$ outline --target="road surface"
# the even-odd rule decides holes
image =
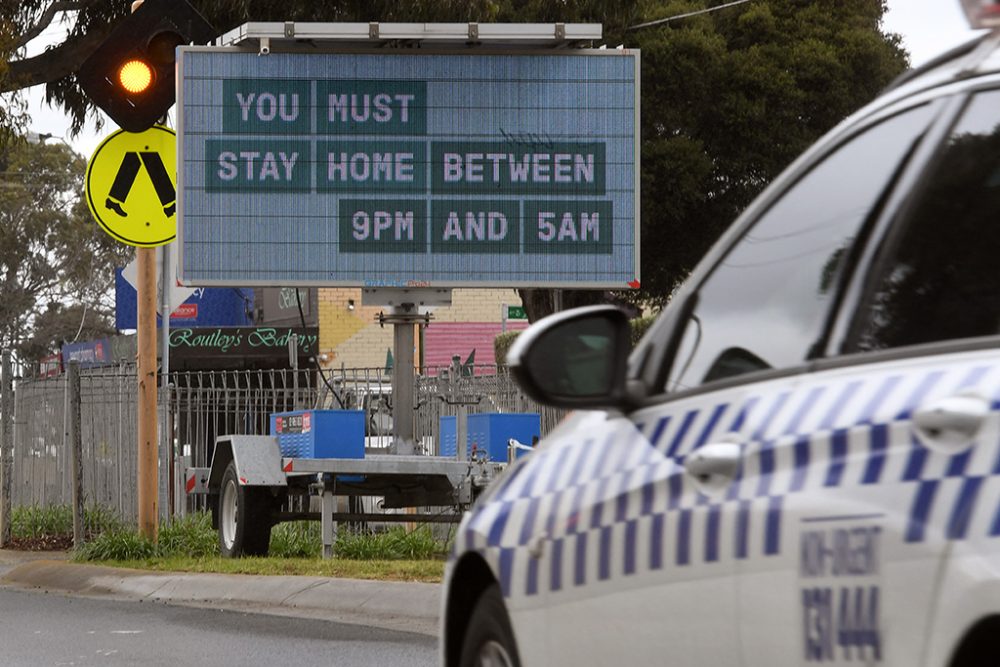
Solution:
[[[326,621],[219,610],[174,606],[158,603],[72,597],[0,587],[0,664],[11,667],[44,665],[75,666],[104,665],[244,665],[329,665],[347,667],[373,665],[434,665],[437,661],[436,639],[429,636]]]

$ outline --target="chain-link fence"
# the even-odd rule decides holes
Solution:
[[[184,456],[194,466],[209,466],[216,436],[231,434],[268,434],[271,413],[305,408],[356,409],[365,411],[367,447],[388,447],[392,430],[392,374],[379,369],[343,369],[325,372],[298,370],[172,372],[167,390],[161,390],[159,415],[161,508],[167,509],[172,458]],[[88,504],[96,504],[116,511],[125,518],[136,516],[137,382],[134,365],[81,370],[81,417],[84,471],[84,496]],[[69,394],[65,376],[42,379],[22,379],[15,383],[13,505],[69,504],[72,496],[68,426]],[[423,370],[415,375],[415,445],[425,454],[439,453],[441,417],[481,413],[539,412],[543,436],[560,420],[564,412],[535,404],[518,390],[506,368],[493,366],[458,366]]]

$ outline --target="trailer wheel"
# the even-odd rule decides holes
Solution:
[[[238,478],[235,463],[230,461],[223,476],[219,497],[217,516],[220,551],[224,557],[234,557],[258,555],[266,555],[268,551],[271,531],[271,521],[269,501],[266,488],[240,485]]]
[[[463,667],[520,667],[520,662],[509,618],[505,608],[500,588],[496,583],[482,592],[474,607],[465,633],[459,665]]]

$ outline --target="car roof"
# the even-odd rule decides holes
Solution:
[[[932,98],[954,92],[956,85],[963,86],[976,79],[1000,73],[1000,28],[977,37],[942,54],[918,68],[910,70],[901,75],[869,103],[844,119],[795,159],[739,217],[723,237],[727,235],[739,236],[745,224],[757,216],[756,210],[770,205],[772,192],[783,190],[788,180],[794,180],[801,171],[802,166],[811,164],[817,154],[823,154],[871,117],[885,114],[886,110],[915,98]],[[727,243],[719,243],[713,249],[722,252]],[[714,261],[707,256],[705,265],[714,265]]]
[[[908,104],[921,97],[931,99],[951,93],[977,79],[1000,73],[1000,28],[968,41],[941,54],[920,67],[909,70],[898,77],[868,104],[846,117],[801,154],[767,186],[737,218],[701,260],[672,297],[665,313],[674,311],[670,317],[661,318],[643,337],[650,345],[637,345],[634,349],[638,353],[630,358],[631,368],[643,367],[653,373],[663,368],[662,357],[667,351],[664,338],[657,329],[671,327],[673,318],[681,316],[677,304],[684,304],[732,244],[758,216],[762,211],[767,209],[780,193],[822,155],[873,117],[886,115],[890,109]],[[654,386],[659,386],[660,382],[643,372],[644,380]]]
[[[943,73],[953,72],[957,71],[957,62],[964,58],[974,50],[976,46],[984,40],[985,36],[977,36],[936,56],[919,67],[907,70],[898,76],[883,92],[884,94],[901,87],[909,82],[939,70]]]

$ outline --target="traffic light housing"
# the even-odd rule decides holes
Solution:
[[[185,0],[147,0],[133,13],[122,21],[81,66],[77,74],[78,83],[90,99],[125,131],[141,132],[156,124],[175,102],[175,62],[177,46],[191,43],[205,44],[216,36],[216,30]]]

